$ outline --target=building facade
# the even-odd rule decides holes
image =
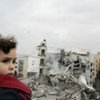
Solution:
[[[99,72],[100,70],[100,52],[97,52],[96,57],[95,55],[96,67],[96,71]]]
[[[29,65],[33,66],[30,64],[34,64],[32,63],[33,61],[33,56],[27,55],[18,55],[17,60],[18,71],[18,75],[25,78],[27,77],[28,68],[31,66]]]
[[[46,60],[47,50],[47,46],[45,38],[41,43],[41,44],[37,46],[38,54],[38,56],[36,57],[38,57],[40,61],[38,62],[40,62],[39,65],[39,73],[40,75],[43,74],[43,70],[46,65]]]

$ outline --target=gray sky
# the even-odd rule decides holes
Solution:
[[[18,40],[19,43],[18,48],[18,52],[21,53],[31,54],[37,45],[45,38],[47,39],[47,43],[49,47],[66,48],[64,49],[71,48],[81,48],[91,50],[100,50],[100,0],[0,0],[0,33],[7,35],[7,34],[11,34],[15,35]]]

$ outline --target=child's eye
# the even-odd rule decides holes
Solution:
[[[13,61],[13,64],[15,64],[16,60],[15,58]]]
[[[9,59],[5,59],[0,62],[6,63],[9,62]]]

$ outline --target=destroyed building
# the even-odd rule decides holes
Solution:
[[[30,85],[32,89],[32,96],[34,99],[32,100],[50,100],[48,99],[57,100],[99,100],[95,92],[95,90],[92,86],[91,81],[93,84],[93,80],[91,80],[91,74],[92,76],[91,69],[92,68],[94,67],[93,62],[91,59],[91,54],[87,52],[88,53],[81,53],[73,52],[71,51],[67,52],[64,50],[58,51],[60,52],[53,53],[49,53],[47,52],[47,48],[46,41],[44,41],[39,45],[38,50],[38,56],[40,60],[39,66],[39,77],[38,79],[34,79],[33,83]]]
[[[80,73],[84,74],[85,78],[86,77],[87,82],[89,85],[93,85],[96,74],[95,71],[96,70],[95,67],[93,60],[93,56],[90,55],[93,55],[88,52],[83,53],[68,51],[67,53],[63,48],[61,51],[53,53],[52,51],[52,53],[48,53],[47,48],[48,50],[47,45],[45,38],[41,43],[41,44],[37,46],[37,50],[38,52],[37,56],[38,62],[39,64],[36,63],[39,69],[39,73],[38,73],[39,75],[44,74],[48,74],[52,73],[54,74],[59,73],[57,74],[62,73],[63,70],[67,70],[69,68],[72,75],[74,75],[74,77],[79,78],[79,74],[82,74]],[[94,74],[94,78],[93,80],[93,76]],[[35,63],[35,61],[33,62]],[[35,64],[33,65],[35,66]]]
[[[63,50],[62,49],[60,54],[63,54],[61,55],[60,56],[60,61],[59,59],[60,65],[62,65],[66,67],[66,68],[70,66],[70,67],[72,71],[71,70],[73,76],[74,74],[74,77],[79,78],[79,76],[81,73],[84,74],[84,75],[86,78],[88,85],[93,85],[94,81],[92,78],[92,73],[94,75],[96,71],[96,67],[94,65],[94,60],[92,54],[88,53],[90,52],[85,53],[81,53],[73,52],[69,51],[71,52],[66,52]],[[97,75],[95,75],[94,80],[96,76]]]
[[[40,60],[39,69],[39,73],[40,75],[43,74],[43,70],[46,65],[45,66],[46,62],[47,48],[46,39],[44,39],[41,43],[41,44],[37,46],[38,50],[38,56]]]

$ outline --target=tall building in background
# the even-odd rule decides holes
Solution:
[[[94,85],[97,91],[100,91],[100,52],[97,52],[96,56],[95,57],[96,69],[96,73],[95,84]]]
[[[90,77],[90,83],[93,87],[94,82],[95,84],[96,73],[97,75],[96,67],[95,58],[95,54],[90,54],[90,68],[91,66],[90,70],[90,74],[91,72]]]
[[[100,70],[100,52],[97,52],[95,59],[96,59],[96,71],[99,72]]]
[[[46,61],[47,49],[47,44],[45,38],[41,43],[41,44],[37,46],[38,52],[38,58],[40,59],[39,68],[39,73],[40,75],[43,74],[43,70],[46,65]]]

